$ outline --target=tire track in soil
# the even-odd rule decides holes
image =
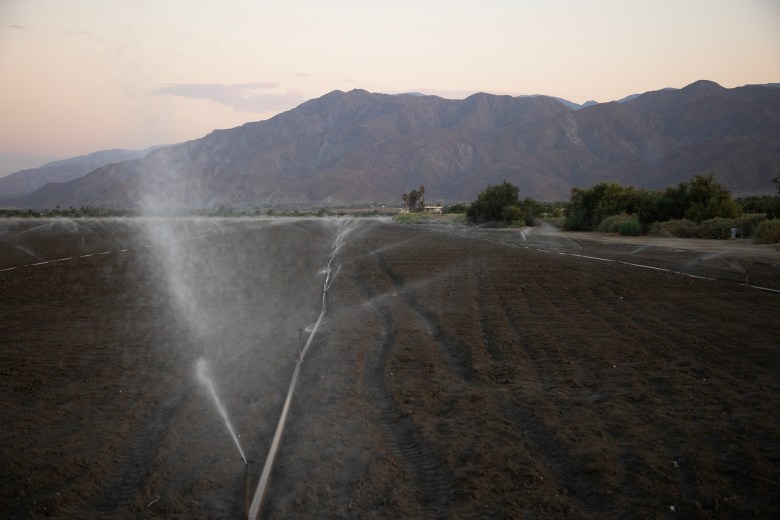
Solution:
[[[413,312],[424,328],[435,342],[450,371],[462,380],[467,381],[473,380],[476,374],[472,360],[472,355],[470,347],[456,337],[451,336],[441,324],[434,312],[419,303],[413,292],[405,288],[403,279],[390,269],[384,254],[377,254],[379,267],[392,283],[394,288]]]
[[[550,424],[532,410],[541,406],[557,407],[553,400],[535,390],[532,386],[544,386],[541,375],[536,366],[523,328],[512,316],[512,308],[507,299],[498,292],[477,291],[480,327],[485,347],[491,359],[496,383],[508,386],[511,392],[494,392],[494,402],[506,421],[514,424],[530,455],[540,468],[536,471],[543,476],[531,476],[525,484],[532,488],[537,485],[544,485],[544,474],[552,474],[555,478],[554,486],[574,491],[574,495],[560,493],[558,497],[564,509],[571,513],[574,508],[580,511],[588,510],[579,497],[588,491],[585,487],[576,488],[572,483],[572,476],[581,472],[581,466],[574,455],[561,437],[555,424]],[[525,363],[517,363],[517,353],[503,353],[502,344],[515,345],[522,350]],[[523,407],[521,395],[531,395],[538,404]],[[545,374],[546,381],[553,386],[560,386],[560,381],[551,374]],[[604,508],[606,497],[599,494],[598,499]],[[475,282],[479,286],[489,286],[479,281],[479,270]],[[481,266],[484,270],[490,267]]]
[[[641,370],[635,352],[623,352],[615,370],[612,358],[603,357],[602,342],[622,343],[621,336],[639,333],[620,311],[620,307],[607,306],[599,297],[601,285],[587,286],[589,281],[569,278],[559,280],[546,280],[543,284],[579,284],[578,291],[588,291],[592,296],[586,300],[597,305],[582,306],[578,301],[559,297],[555,289],[495,293],[480,303],[480,309],[500,309],[500,313],[481,317],[487,343],[501,344],[503,338],[516,338],[524,354],[509,353],[510,361],[516,366],[528,365],[521,370],[530,384],[517,385],[515,380],[510,382],[514,395],[498,394],[499,406],[531,438],[536,457],[553,472],[570,505],[581,512],[588,511],[609,514],[622,510],[621,487],[641,488],[644,484],[633,479],[647,480],[647,475],[637,472],[639,467],[649,470],[652,459],[636,459],[633,453],[623,450],[618,439],[629,438],[639,444],[664,436],[646,415],[648,385],[638,373],[635,380],[625,377],[625,371]],[[592,373],[582,373],[576,360],[581,356],[604,368]],[[546,322],[543,316],[552,314],[556,308],[559,318],[555,323]],[[609,386],[615,376],[625,379],[617,388]],[[494,358],[497,366],[505,361],[500,351]],[[575,396],[573,400],[559,398],[573,391]],[[514,329],[513,334],[507,334],[502,327],[508,325]],[[533,411],[546,408],[548,412],[543,416]],[[555,363],[557,370],[549,371],[549,363]],[[528,407],[523,404],[528,398],[533,402]],[[654,337],[651,329],[643,334]],[[641,426],[637,429],[636,419],[640,419]]]
[[[363,267],[359,267],[354,277],[355,286],[360,287],[364,298],[370,302],[379,324],[379,336],[377,354],[371,359],[366,359],[366,370],[365,387],[367,396],[376,406],[374,413],[381,431],[389,443],[388,448],[390,452],[401,464],[407,476],[407,480],[416,484],[416,497],[426,511],[424,518],[448,518],[448,506],[453,496],[453,479],[452,472],[432,445],[426,442],[422,434],[408,417],[403,417],[394,402],[391,390],[385,382],[385,369],[388,358],[397,342],[397,325],[385,300],[380,293],[375,292],[363,282],[369,279]],[[380,258],[378,262],[380,267],[384,261]]]
[[[471,290],[470,294],[476,295],[477,305],[479,312],[480,335],[482,342],[491,362],[493,382],[504,385],[513,382],[515,371],[508,361],[506,356],[499,344],[498,335],[492,326],[486,310],[487,300],[487,293],[483,290],[478,289],[481,284],[478,280],[479,274],[470,259],[468,273],[469,273],[468,284],[470,289],[474,286],[477,290]],[[522,338],[517,332],[510,342],[512,346],[521,344]],[[502,310],[506,315],[506,309]]]
[[[153,461],[175,415],[192,385],[186,387],[175,392],[165,398],[153,408],[147,411],[138,423],[139,429],[133,436],[132,440],[125,446],[125,450],[117,458],[111,475],[107,480],[96,506],[97,511],[111,513],[127,507],[142,489],[149,476],[147,472],[149,465]]]

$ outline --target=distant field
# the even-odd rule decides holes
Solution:
[[[734,241],[670,241],[562,233],[552,230],[488,230],[441,224],[402,226],[383,220],[302,219],[60,220],[0,220],[0,502],[5,516],[241,518],[255,489],[277,422],[297,356],[321,309],[323,270],[340,225],[348,231],[335,259],[327,313],[308,354],[261,516],[271,518],[373,517],[388,518],[562,518],[667,517],[713,518],[780,515],[780,371],[780,292],[780,263],[778,250]],[[207,359],[217,388],[250,463],[245,467],[206,391],[196,379],[195,363]]]

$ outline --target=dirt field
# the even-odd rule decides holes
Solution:
[[[780,253],[773,247],[730,242],[648,240],[544,231],[407,227],[366,220],[353,222],[335,263],[342,265],[328,294],[328,313],[309,350],[261,515],[265,518],[771,518],[780,517],[780,293],[751,286],[780,290]],[[142,224],[132,220],[0,221],[0,516],[11,518],[241,518],[254,492],[278,419],[298,353],[321,309],[323,269],[339,223],[327,219],[263,221],[224,220]],[[195,376],[195,362],[204,357],[250,463],[245,467],[211,400]],[[148,235],[163,225],[167,233]]]

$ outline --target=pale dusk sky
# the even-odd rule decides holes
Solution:
[[[332,91],[360,88],[379,93],[420,92],[461,99],[475,92],[516,95],[546,94],[581,103],[591,99],[602,102],[665,87],[681,87],[703,78],[730,88],[747,84],[780,82],[780,0],[592,0],[371,1],[149,0],[0,0],[0,176],[9,173],[10,157],[31,156],[29,167],[48,161],[113,148],[139,149],[197,138],[213,130],[268,118]]]

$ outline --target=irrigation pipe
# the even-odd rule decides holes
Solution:
[[[343,222],[340,227],[324,270],[325,278],[323,285],[321,311],[302,350],[297,358],[294,370],[276,430],[254,495],[247,516],[249,520],[256,520],[266,495],[270,476],[289,412],[305,355],[309,348],[326,313],[326,295],[341,267],[340,264],[334,273],[331,266],[336,254],[341,247],[341,242],[345,229]],[[331,273],[334,274],[331,280]]]
[[[275,458],[281,439],[292,400],[299,376],[305,352],[309,347],[315,335],[325,313],[324,308],[320,314],[310,335],[303,350],[297,360],[289,388],[279,420],[265,464],[248,513],[248,518],[252,520],[256,519],[266,494],[268,483]]]

